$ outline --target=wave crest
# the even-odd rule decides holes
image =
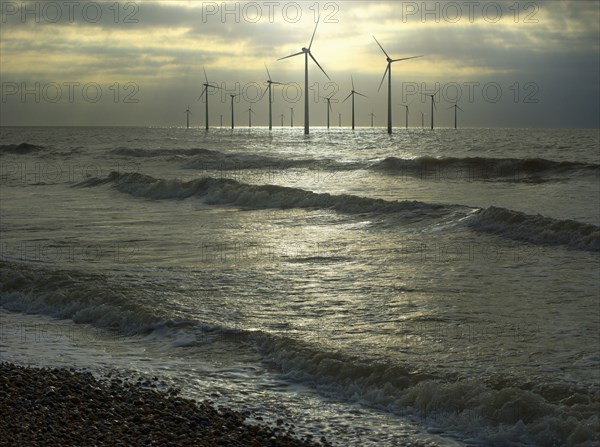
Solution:
[[[475,213],[467,221],[467,225],[477,231],[488,232],[512,239],[544,245],[566,245],[574,248],[592,251],[600,251],[600,228],[594,225],[571,220],[560,220],[538,215],[531,215],[508,209],[493,206]]]
[[[467,181],[471,180],[502,179],[517,181],[551,175],[567,175],[581,173],[600,174],[600,165],[596,164],[562,161],[556,161],[539,158],[529,158],[525,159],[513,158],[499,158],[471,157],[463,158],[449,157],[437,158],[429,156],[424,156],[412,159],[405,159],[394,157],[388,157],[383,160],[372,165],[372,169],[399,175],[403,175],[427,179],[454,180]]]
[[[107,178],[101,179],[96,178],[88,179],[74,186],[89,187],[105,184],[112,184],[117,190],[139,197],[154,199],[185,199],[193,196],[200,197],[209,205],[230,205],[261,209],[277,208],[282,209],[296,208],[313,209],[327,209],[349,213],[391,213],[438,210],[443,212],[447,207],[415,201],[392,201],[349,195],[333,195],[326,193],[317,193],[301,189],[272,185],[254,185],[242,183],[231,179],[218,179],[210,177],[185,182],[178,180],[157,179],[153,177],[137,173],[120,174],[113,171]]]

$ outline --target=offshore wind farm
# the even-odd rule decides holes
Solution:
[[[309,112],[309,95],[308,60],[309,56],[329,80],[331,79],[312,54],[310,50],[314,40],[318,25],[318,18],[308,47],[303,47],[301,51],[278,59],[282,60],[301,55],[305,56],[304,110],[304,134],[309,134],[310,125]],[[391,69],[392,63],[412,59],[419,58],[424,56],[415,56],[404,58],[392,59],[373,35],[374,40],[386,56],[387,65],[378,89],[380,90],[387,75],[388,83],[388,119],[387,132],[392,134],[392,92]],[[285,83],[272,81],[269,71],[265,63],[268,78],[265,82],[266,86],[261,92],[258,101],[268,93],[268,128],[272,131],[272,105],[273,101],[272,90],[272,85],[285,85]],[[200,99],[204,96],[205,106],[205,129],[208,130],[208,89],[227,89],[208,82],[205,68],[204,71],[205,81]],[[353,76],[351,76],[351,91],[342,103],[351,97],[351,129],[355,131],[355,94],[367,99],[367,96],[355,90]],[[330,129],[330,119],[329,114],[331,110],[331,96],[327,97],[318,96],[327,103],[326,108],[327,112],[326,127]],[[435,105],[434,96],[439,92],[439,88],[434,94],[420,94],[431,97],[431,129],[433,129],[433,116]],[[233,99],[240,94],[230,95],[231,101],[232,124],[230,128],[234,129]],[[293,127],[293,107],[290,107],[290,127]],[[408,108],[404,105],[406,114],[405,127],[408,128]],[[373,122],[371,114],[371,127]],[[248,110],[249,114],[254,112]]]
[[[125,2],[26,2],[0,4],[0,224],[0,440],[21,445],[209,445],[329,447],[597,446],[600,442],[600,297],[597,289],[600,260],[599,4],[595,2]]]

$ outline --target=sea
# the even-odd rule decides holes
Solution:
[[[180,390],[182,396],[229,406],[247,414],[250,422],[293,421],[297,435],[325,436],[335,446],[600,446],[600,134],[598,129],[397,129],[389,136],[383,128],[312,128],[309,136],[299,127],[221,129],[132,127],[1,127],[0,132],[0,359],[23,365],[79,368],[101,376],[108,373],[147,378]]]

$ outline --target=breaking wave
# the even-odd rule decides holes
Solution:
[[[403,175],[428,179],[467,181],[494,179],[499,179],[515,181],[526,181],[536,177],[576,175],[581,174],[600,174],[600,165],[596,164],[563,161],[561,162],[538,158],[521,159],[517,158],[492,158],[478,157],[458,158],[452,157],[438,158],[425,156],[412,159],[389,157],[372,165],[372,169],[398,175]]]
[[[568,383],[544,384],[522,383],[508,375],[495,379],[462,378],[451,372],[444,376],[430,374],[426,371],[419,371],[410,365],[379,358],[352,356],[321,345],[308,343],[290,334],[228,327],[208,322],[172,318],[167,314],[156,314],[157,307],[142,304],[136,297],[136,289],[98,275],[85,274],[75,271],[57,271],[0,261],[0,305],[8,310],[49,315],[133,335],[145,335],[149,341],[163,341],[171,350],[184,345],[187,349],[200,348],[209,343],[226,343],[241,349],[245,346],[258,352],[266,364],[278,371],[289,381],[303,383],[316,389],[322,394],[401,415],[420,418],[428,425],[450,433],[455,432],[468,436],[477,445],[553,445],[594,445],[599,441],[600,423],[598,415],[600,392],[596,389],[587,389]]]
[[[477,231],[491,233],[512,239],[543,245],[565,245],[574,248],[592,251],[600,251],[600,228],[594,225],[571,220],[560,220],[538,215],[531,215],[508,209],[493,206],[474,213],[467,221],[467,226]]]
[[[333,195],[326,193],[316,193],[302,189],[271,185],[250,185],[230,179],[219,179],[208,177],[191,181],[157,179],[153,177],[137,173],[129,173],[121,174],[113,172],[105,178],[92,178],[74,185],[81,187],[91,187],[111,183],[117,190],[134,196],[155,199],[185,199],[191,197],[200,197],[209,205],[231,205],[259,209],[277,208],[282,209],[294,208],[315,209],[326,209],[349,213],[390,213],[444,210],[449,208],[442,205],[428,204],[416,201],[392,201],[349,195]]]

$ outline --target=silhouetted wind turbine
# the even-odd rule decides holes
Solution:
[[[341,116],[341,112],[339,112],[339,127],[342,127]]]
[[[388,76],[388,119],[387,132],[391,134],[392,132],[392,116],[391,79],[391,66],[393,62],[402,61],[422,57],[424,56],[416,56],[404,58],[394,59],[391,58],[374,36],[373,37],[383,52],[386,56],[387,66],[382,79],[379,86],[378,91],[380,90],[382,84],[385,79],[386,73]]]
[[[408,128],[408,124],[409,108],[410,102],[408,105],[400,104],[401,105],[404,107],[405,107],[405,128]]]
[[[422,121],[422,128],[424,128],[424,114],[425,113],[421,112],[422,118],[421,123]]]
[[[315,58],[310,51],[319,21],[318,19],[309,44],[308,48],[303,47],[301,51],[278,59],[280,60],[292,57],[299,55],[304,54],[305,58],[305,81],[304,98],[305,102],[304,117],[304,134],[309,134],[309,102],[308,93],[309,89],[308,72],[308,56],[310,56],[316,64],[329,80],[330,78]]]
[[[342,102],[342,103],[346,101],[348,98],[352,97],[352,130],[356,129],[355,128],[355,95],[357,94],[366,98],[367,96],[358,92],[354,90],[354,85],[353,78],[351,75],[352,89],[350,93]]]
[[[189,117],[192,113],[189,109],[189,104],[185,112],[183,112],[187,114],[186,119],[187,128],[189,129]]]
[[[464,112],[465,111],[456,104],[448,108],[454,108],[454,128],[457,129],[457,109],[458,109]]]
[[[220,118],[220,126],[222,129],[223,125],[223,116],[221,113]]]
[[[431,129],[435,128],[434,127],[434,108],[436,109],[434,97],[438,93],[441,88],[440,88],[433,94],[425,94],[421,93],[421,95],[431,97]]]
[[[294,107],[290,107],[291,112],[290,121],[290,127],[294,128],[293,127],[294,110]]]
[[[320,97],[325,100],[326,100],[327,104],[327,129],[331,128],[330,127],[330,112],[332,109],[331,102],[330,104],[331,99],[334,95],[333,93],[331,96],[327,97]]]
[[[371,121],[371,127],[373,127],[373,121],[374,123],[373,119],[375,116],[373,112],[370,113]]]
[[[249,109],[246,111],[248,111],[249,123],[248,127],[251,128],[252,126],[252,119],[251,121],[252,114],[256,113],[252,110],[251,105],[250,105]]]
[[[283,85],[283,83],[272,81],[271,76],[267,67],[265,63],[265,68],[267,72],[268,75],[267,86],[265,90],[262,94],[260,99],[262,99],[262,97],[267,91],[268,89],[269,96],[268,94],[269,104],[269,130],[272,130],[272,93],[271,89],[273,84],[278,85]]]
[[[239,94],[230,94],[231,100],[231,129],[234,129],[234,98],[237,96],[239,96]]]
[[[209,96],[208,89],[211,88],[219,89],[221,88],[217,86],[210,83],[209,82],[207,77],[206,70],[203,68],[204,73],[206,82],[203,84],[204,88],[199,98],[197,99],[200,100],[206,93],[205,106],[205,127],[207,131],[209,128],[208,101],[208,94]]]

